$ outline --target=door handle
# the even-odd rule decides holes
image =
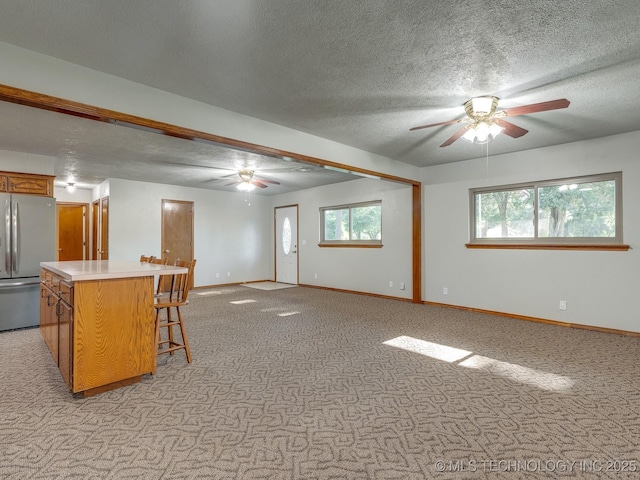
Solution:
[[[13,238],[12,253],[12,269],[14,274],[18,274],[18,237],[19,215],[19,204],[16,200],[15,207],[13,213],[13,227],[12,234]]]
[[[42,283],[39,281],[17,281],[19,282],[4,283],[0,284],[0,286],[5,287],[19,287],[23,286],[36,285]]]
[[[10,206],[9,200],[5,200],[5,204],[5,250],[4,255],[5,259],[4,261],[5,265],[4,269],[9,272],[10,264],[10,259],[11,249],[10,251],[11,240],[10,233],[11,229]]]

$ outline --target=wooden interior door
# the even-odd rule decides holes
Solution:
[[[194,233],[193,222],[194,203],[189,201],[168,200],[162,199],[162,238],[161,242],[162,250],[162,258],[168,258],[168,264],[173,264],[176,259],[187,261],[193,260],[193,252],[194,244],[193,237]]]
[[[101,199],[100,214],[100,248],[98,252],[98,260],[108,260],[108,247],[109,205],[109,197],[107,196]]]
[[[56,203],[57,219],[58,261],[86,260],[88,255],[88,248],[87,241],[88,231],[86,219],[87,204],[67,203]]]
[[[92,203],[92,210],[91,219],[92,223],[91,232],[92,232],[91,239],[92,239],[91,258],[93,260],[98,260],[99,240],[99,220],[100,200],[97,200]]]

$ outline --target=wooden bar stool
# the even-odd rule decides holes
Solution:
[[[165,284],[170,286],[170,282],[169,278],[174,277],[171,275],[160,275],[158,279],[156,290],[156,297],[160,296],[164,293],[165,289]],[[149,263],[162,265],[166,265],[168,262],[168,257],[163,258],[165,259],[154,257],[156,256],[150,256]]]
[[[192,282],[196,260],[188,261],[182,261],[176,260],[174,265],[188,268],[188,272],[184,274],[173,275],[170,288],[164,295],[156,297],[155,301],[156,317],[156,334],[155,336],[158,347],[158,355],[169,353],[171,356],[177,350],[184,349],[185,351],[188,363],[192,363],[192,358],[180,307],[187,305],[189,288]],[[173,326],[178,326],[180,330],[181,341],[178,341],[173,331]],[[172,309],[176,310],[177,318],[172,318]],[[167,339],[162,338],[163,329],[166,329]],[[166,318],[162,318],[161,311],[166,309]]]

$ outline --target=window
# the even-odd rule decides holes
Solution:
[[[381,246],[381,200],[371,202],[320,208],[320,219],[321,223],[320,246]]]
[[[621,172],[597,175],[536,182],[498,187],[470,189],[471,213],[471,244],[491,243],[556,244],[622,244]]]

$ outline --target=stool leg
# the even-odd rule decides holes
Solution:
[[[179,307],[176,307],[177,313],[178,315],[180,331],[182,336],[182,339],[186,354],[188,363],[192,363],[192,359],[189,345],[184,325],[183,320]]]
[[[167,308],[168,338],[169,344],[168,344],[170,348],[174,346],[175,345],[173,331],[172,319],[171,312],[171,308],[169,307]],[[174,351],[169,351],[170,355],[172,356],[174,355]]]
[[[162,325],[162,314],[161,312],[167,308],[157,309],[156,322],[157,320],[157,335],[156,335],[158,347],[160,347],[162,343],[162,329],[161,331]]]

